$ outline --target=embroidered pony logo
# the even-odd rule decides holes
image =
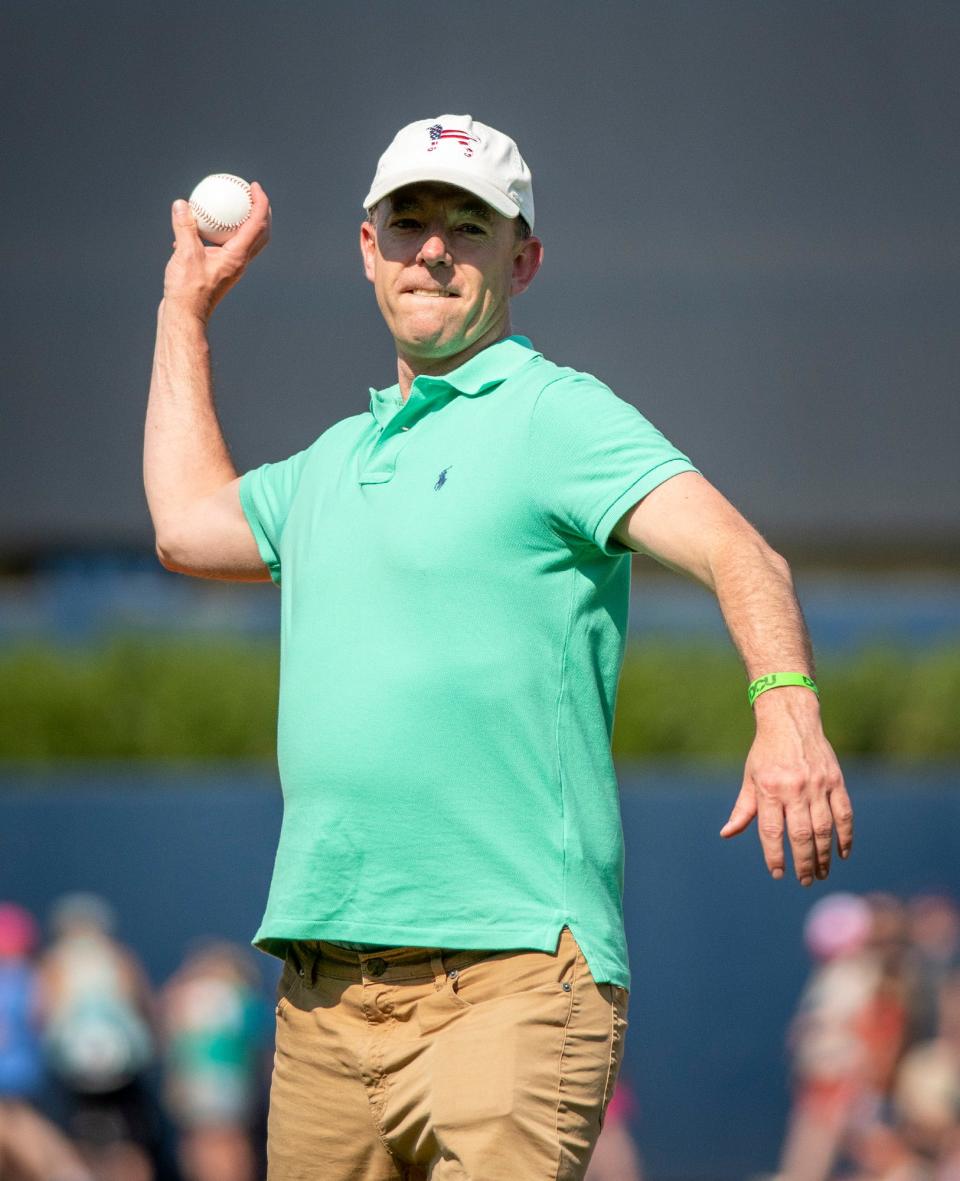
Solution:
[[[447,472],[451,469],[453,465],[451,465],[441,471],[434,486],[434,491],[438,491],[444,486],[447,481]]]

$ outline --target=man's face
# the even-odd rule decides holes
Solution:
[[[485,345],[499,338],[509,326],[509,298],[525,290],[539,266],[542,249],[537,238],[518,239],[515,222],[497,213],[474,195],[446,184],[420,183],[399,189],[381,201],[372,220],[361,227],[361,248],[366,276],[374,285],[378,304],[400,354],[420,360],[441,360],[454,357],[477,344]]]

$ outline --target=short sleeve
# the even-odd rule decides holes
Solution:
[[[257,543],[260,555],[274,582],[279,584],[281,580],[280,542],[289,512],[299,486],[302,473],[310,448],[279,462],[265,464],[244,474],[240,483],[240,501],[249,526]]]
[[[531,414],[529,448],[536,495],[554,528],[564,534],[575,534],[611,554],[622,554],[626,550],[609,535],[623,515],[657,486],[678,473],[698,470],[639,411],[589,374],[572,374],[552,382],[542,390]]]

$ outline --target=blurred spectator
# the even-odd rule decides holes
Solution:
[[[805,928],[806,943],[817,963],[792,1026],[796,1092],[785,1145],[780,1181],[826,1181],[845,1160],[844,1181],[960,1181],[960,912],[952,899],[931,895],[914,898],[907,905],[889,894],[871,894],[862,899],[851,895],[830,895],[811,908]]]
[[[898,1076],[894,1095],[896,1111],[912,1143],[930,1158],[941,1162],[945,1170],[950,1164],[960,1177],[960,1038],[960,972],[956,971],[942,982],[939,995],[939,1030],[937,1038],[916,1045],[904,1058]]]
[[[918,987],[914,1011],[914,1035],[918,1042],[936,1037],[940,989],[952,969],[960,965],[960,910],[952,899],[938,895],[922,895],[911,899],[908,905],[909,934],[915,960]]]
[[[48,1066],[62,1088],[65,1126],[99,1181],[151,1181],[153,1174],[151,1159],[157,1135],[154,1108],[144,1078],[153,1058],[152,1003],[147,979],[135,956],[112,937],[114,915],[106,902],[94,895],[72,894],[59,900],[50,919],[54,940],[41,962],[44,1045]]]
[[[873,893],[865,897],[871,912],[871,929],[866,952],[875,961],[878,977],[874,994],[864,1014],[861,1029],[866,1049],[867,1088],[880,1107],[886,1105],[890,1098],[898,1064],[909,1042],[913,1012],[919,990],[919,981],[909,943],[907,909],[900,900],[889,894]]]
[[[253,1181],[256,1157],[251,1135],[264,1087],[263,1059],[267,1032],[272,1031],[271,1010],[258,991],[258,977],[246,950],[222,941],[197,948],[162,990],[162,1018],[165,1047],[165,1096],[167,1108],[179,1132],[178,1157],[185,1181]]]
[[[602,1130],[597,1143],[584,1181],[642,1181],[643,1175],[640,1156],[629,1127],[629,1118],[635,1107],[635,1101],[627,1084],[621,1079],[617,1084],[607,1109]]]
[[[44,1074],[38,1027],[37,978],[31,958],[38,940],[37,926],[29,912],[13,903],[0,904],[0,1177],[14,1181],[91,1181],[91,1174],[59,1130],[36,1111],[33,1105],[41,1090]]]
[[[793,1055],[794,1097],[779,1175],[786,1181],[825,1181],[837,1160],[843,1139],[859,1105],[870,1101],[870,1055],[865,1029],[880,986],[880,966],[868,946],[874,927],[870,904],[855,895],[836,893],[824,897],[811,908],[804,929],[805,942],[817,965],[804,991],[789,1034]]]

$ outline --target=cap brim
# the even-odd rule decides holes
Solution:
[[[520,206],[500,190],[469,172],[424,164],[425,165],[395,173],[376,181],[362,203],[365,209],[369,209],[390,193],[409,184],[424,182],[446,183],[462,189],[480,198],[497,212],[508,218],[517,218],[521,213]]]

